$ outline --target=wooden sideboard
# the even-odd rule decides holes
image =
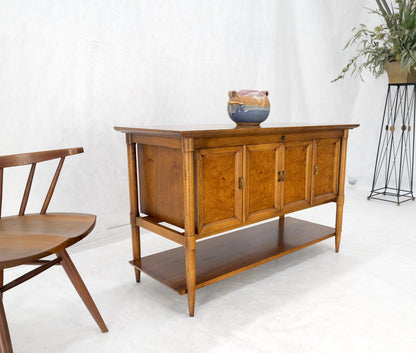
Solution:
[[[194,316],[195,293],[197,289],[331,237],[335,237],[335,251],[339,250],[341,235],[348,131],[359,125],[311,125],[307,126],[287,126],[199,129],[154,129],[115,127],[116,130],[126,134],[127,145],[133,257],[132,263],[138,283],[142,271],[181,294],[188,294],[189,315]],[[329,202],[336,203],[335,228],[283,216],[289,213]],[[180,247],[141,258],[140,241],[140,227],[178,243]],[[238,228],[269,219],[275,220],[250,227]],[[234,229],[221,236],[197,241],[197,240]]]

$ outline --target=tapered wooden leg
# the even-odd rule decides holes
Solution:
[[[132,225],[131,229],[132,235],[132,243],[133,259],[136,260],[141,258],[140,237],[140,228]],[[135,276],[136,282],[140,282],[141,272],[139,269],[135,268]]]
[[[189,316],[194,316],[195,302],[196,278],[196,272],[195,251],[196,247],[195,224],[195,209],[194,202],[195,198],[194,187],[194,167],[193,160],[194,162],[193,149],[193,139],[183,141],[183,168],[184,190],[184,198],[185,248],[186,278],[186,282],[188,302]]]
[[[131,142],[131,135],[126,135],[127,149],[128,168],[129,182],[130,211],[130,219],[132,238],[132,242],[133,260],[140,260],[141,256],[140,239],[140,230],[136,223],[136,217],[139,216],[138,199],[137,164],[137,159],[136,144]],[[135,267],[135,276],[136,282],[140,282],[140,277],[141,271]]]
[[[336,217],[336,225],[335,230],[336,228],[335,243],[335,251],[338,252],[339,252],[341,237],[342,226],[343,208],[343,199],[342,202],[337,202]]]
[[[3,353],[12,353],[13,351],[10,336],[7,322],[4,309],[2,298],[0,298],[0,352]]]
[[[105,324],[92,298],[71,259],[65,249],[57,254],[62,260],[61,264],[81,298],[91,314],[98,325],[102,332],[108,332],[108,329]]]
[[[338,195],[336,203],[337,204],[336,215],[336,223],[335,228],[336,232],[335,239],[335,251],[339,252],[341,238],[342,224],[343,213],[344,199],[345,176],[346,162],[347,146],[348,130],[344,130],[344,135],[341,142],[340,167],[339,180],[339,184]]]
[[[186,238],[185,250],[186,270],[186,281],[188,302],[189,316],[193,317],[194,316],[196,284],[196,270],[195,253],[196,243],[195,236]]]

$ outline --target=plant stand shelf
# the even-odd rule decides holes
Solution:
[[[240,230],[217,237],[198,242],[196,248],[196,289],[200,288],[288,254],[326,239],[335,236],[335,229],[333,228],[293,218],[287,217],[279,220]],[[155,279],[181,294],[186,294],[186,268],[183,246],[148,256],[129,262],[134,266]]]

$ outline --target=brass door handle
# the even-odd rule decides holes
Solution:
[[[240,177],[238,180],[238,185],[239,189],[243,189],[243,178]]]
[[[317,175],[319,170],[318,166],[316,164],[314,167],[314,175]]]
[[[286,179],[287,174],[286,173],[285,171],[279,171],[278,174],[278,179],[279,183],[281,181],[285,181]]]

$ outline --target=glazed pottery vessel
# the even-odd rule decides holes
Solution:
[[[238,126],[255,126],[266,120],[270,111],[270,103],[268,97],[268,91],[246,90],[237,91],[229,91],[229,99],[227,108],[229,116]]]

